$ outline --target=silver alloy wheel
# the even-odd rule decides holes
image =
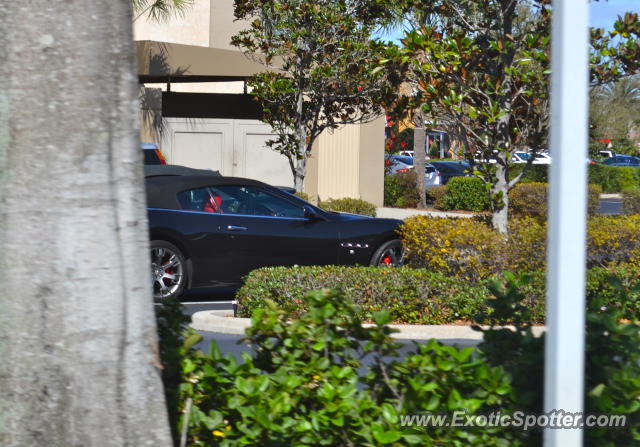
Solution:
[[[155,247],[151,249],[151,270],[154,299],[163,299],[175,295],[182,287],[184,279],[184,266],[180,255],[168,248],[164,247]]]

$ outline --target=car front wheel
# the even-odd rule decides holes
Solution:
[[[403,265],[404,259],[404,254],[401,241],[396,239],[385,242],[374,253],[369,264],[372,266],[389,266],[398,267]]]
[[[175,246],[167,241],[157,240],[150,241],[151,255],[151,275],[154,299],[160,301],[179,297],[184,289],[186,282],[186,264],[185,259],[180,250]]]

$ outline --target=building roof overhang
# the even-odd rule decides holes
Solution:
[[[135,42],[137,54],[138,74],[140,82],[144,83],[185,82],[216,82],[245,81],[255,74],[269,69],[263,65],[249,58],[240,51],[156,41],[143,40]]]

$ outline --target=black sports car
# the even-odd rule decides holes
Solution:
[[[221,176],[216,171],[198,170],[177,166],[145,166],[154,297],[160,299],[179,296],[186,288],[211,287],[236,287],[250,270],[266,266],[321,265],[339,264],[346,265],[402,265],[402,247],[396,231],[402,222],[394,219],[381,219],[364,216],[324,211],[289,193],[255,180]]]

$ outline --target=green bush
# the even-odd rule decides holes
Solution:
[[[626,189],[631,189],[639,187],[637,175],[639,168],[627,167],[622,167],[608,166],[603,164],[589,165],[589,184],[599,184],[605,193],[618,193]]]
[[[448,276],[454,276],[462,280],[475,282],[497,274],[507,267],[505,257],[506,251],[505,238],[501,235],[492,230],[490,226],[472,219],[456,219],[436,218],[424,216],[414,216],[405,220],[399,231],[406,254],[408,265],[441,273]]]
[[[623,210],[625,214],[640,214],[640,189],[628,189],[622,192],[622,196]]]
[[[587,261],[589,266],[605,266],[618,263],[630,263],[640,267],[640,215],[631,215],[627,216],[595,216],[588,221]]]
[[[526,216],[546,219],[548,212],[548,183],[543,183],[532,182],[517,184],[509,193],[509,210],[511,215],[521,217]],[[591,215],[596,214],[600,206],[600,195],[603,191],[599,185],[588,185],[588,213]]]
[[[509,193],[509,211],[512,216],[527,216],[541,218],[546,218],[547,212],[548,188],[546,183],[531,182],[527,183],[517,184]]]
[[[442,209],[449,210],[464,210],[480,212],[490,209],[490,201],[487,189],[483,181],[475,177],[454,177],[449,180],[446,186],[446,192],[442,201]]]
[[[393,175],[385,175],[384,180],[384,196],[383,203],[385,207],[395,207],[401,194],[400,186],[397,180],[397,176]]]
[[[476,282],[500,273],[503,269],[523,272],[543,270],[546,264],[546,223],[544,219],[524,218],[512,218],[509,224],[509,234],[505,236],[496,233],[488,223],[474,219],[449,219],[424,216],[415,216],[405,220],[399,231],[406,251],[408,265],[423,268],[446,275]],[[587,222],[588,238],[587,262],[589,267],[615,265],[619,263],[628,263],[640,268],[640,215],[624,216],[593,216]]]
[[[444,206],[444,202],[446,195],[447,187],[443,185],[444,186],[437,186],[426,189],[426,199],[427,203],[431,204],[434,208],[439,209],[444,209],[445,205]]]
[[[319,202],[319,207],[326,210],[340,212],[364,215],[375,217],[376,215],[376,205],[361,199],[349,198],[342,198],[340,199],[331,199]]]
[[[531,165],[521,180],[522,183],[528,183],[532,182],[537,183],[548,183],[549,173],[549,165]],[[510,167],[510,178],[515,178],[524,168],[526,164],[512,164]]]
[[[619,306],[620,302],[636,301],[640,286],[637,278],[629,284],[628,277],[611,277],[603,270],[597,268],[598,284],[607,288],[606,293],[599,287],[587,287],[587,315],[585,357],[585,413],[590,414],[625,415],[627,425],[622,428],[585,428],[585,446],[620,446],[635,445],[640,435],[640,405],[637,398],[640,394],[640,353],[637,348],[640,343],[637,313],[631,315]],[[482,359],[490,365],[503,367],[513,378],[514,401],[517,406],[513,408],[502,408],[502,412],[517,411],[536,414],[542,413],[542,403],[544,376],[544,336],[535,337],[527,320],[527,305],[522,302],[524,295],[520,288],[528,282],[527,278],[508,276],[503,284],[494,284],[495,298],[488,303],[492,310],[490,317],[480,315],[477,322],[490,325],[489,329],[477,329],[483,332],[484,340],[479,347]],[[540,434],[529,434],[520,430],[515,430],[511,433],[527,445],[540,445]],[[515,324],[515,331],[500,327],[507,321]],[[615,296],[615,301],[608,301],[605,297]],[[589,285],[595,276],[589,275]]]
[[[310,198],[308,194],[303,192],[296,192],[295,195],[300,198],[308,202],[310,201]]]
[[[185,379],[179,388],[183,403],[181,424],[187,424],[187,446],[254,446],[437,445],[447,447],[466,445],[522,445],[512,442],[513,435],[495,427],[409,427],[400,425],[400,417],[419,412],[443,413],[461,409],[470,414],[485,414],[513,404],[510,378],[500,366],[489,367],[476,356],[473,348],[460,349],[431,341],[400,358],[388,327],[389,315],[385,312],[374,313],[374,327],[362,328],[359,309],[339,293],[326,290],[308,294],[304,298],[310,309],[291,321],[289,313],[272,303],[254,313],[246,338],[253,354],[244,354],[240,363],[231,355],[223,356],[214,341],[209,354],[197,353],[185,357],[182,362]],[[365,376],[358,372],[369,358],[369,371]]]
[[[257,308],[263,308],[267,299],[289,311],[290,315],[295,316],[308,309],[308,303],[303,300],[307,291],[322,288],[334,288],[342,290],[347,298],[354,301],[362,309],[359,318],[368,319],[373,312],[384,310],[389,311],[393,321],[420,324],[442,324],[462,320],[470,320],[479,310],[479,306],[487,296],[485,287],[473,286],[457,279],[421,269],[401,268],[355,267],[325,266],[327,267],[264,268],[252,271],[246,278],[244,284],[236,295],[239,316],[249,317]]]
[[[396,174],[385,176],[384,193],[384,202],[385,206],[404,208],[416,208],[419,202],[419,195],[417,187],[417,178],[413,169],[405,172],[400,172]]]

